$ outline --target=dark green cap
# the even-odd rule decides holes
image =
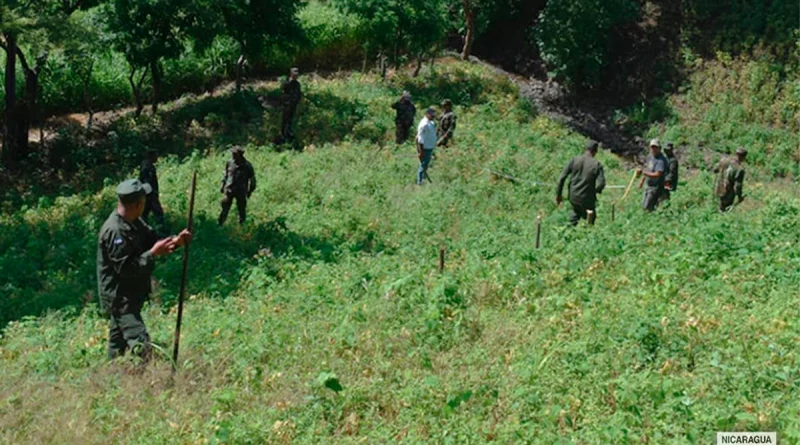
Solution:
[[[748,154],[747,150],[742,147],[737,148],[737,149],[735,153],[738,155],[745,156]]]
[[[116,192],[119,198],[124,200],[128,198],[132,198],[136,195],[143,196],[152,193],[152,188],[148,183],[143,183],[137,179],[129,179],[119,184],[116,190]]]
[[[230,148],[232,154],[237,154],[241,155],[245,153],[245,151],[243,147],[236,145],[237,146],[232,146],[231,149]]]

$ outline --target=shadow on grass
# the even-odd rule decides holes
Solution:
[[[399,79],[398,83],[397,96],[404,90],[410,91],[418,108],[418,113],[423,111],[429,106],[434,106],[438,109],[441,102],[445,99],[450,99],[455,106],[468,107],[489,103],[490,93],[516,94],[517,90],[511,81],[506,78],[492,78],[484,77],[478,74],[460,70],[456,70],[437,74],[430,74],[423,77],[412,78],[408,77]]]
[[[108,215],[92,217],[71,213],[54,223],[29,224],[23,218],[16,218],[0,232],[0,276],[4,277],[0,307],[0,330],[9,322],[28,316],[38,316],[49,310],[74,311],[90,303],[97,302],[96,262],[97,236],[99,227]],[[195,242],[191,245],[189,277],[187,290],[189,294],[203,293],[216,298],[224,298],[235,292],[244,273],[257,262],[255,257],[266,254],[280,259],[280,264],[335,262],[340,251],[347,249],[340,240],[327,240],[306,236],[292,230],[281,217],[262,225],[241,228],[219,227],[216,221],[200,214],[195,223]],[[159,283],[156,294],[163,304],[168,308],[177,301],[182,270],[182,253],[158,261],[154,275]],[[267,271],[277,282],[282,279],[282,268],[272,267]],[[182,226],[175,221],[169,221],[173,228]]]
[[[131,115],[121,116],[102,130],[89,131],[77,124],[61,128],[57,136],[44,147],[34,151],[13,171],[0,169],[0,211],[11,213],[23,205],[37,205],[44,198],[82,193],[93,193],[105,186],[122,180],[138,169],[145,153],[153,148],[163,156],[173,155],[183,159],[195,151],[205,154],[213,150],[225,149],[232,144],[268,145],[277,139],[281,123],[280,92],[276,89],[265,90],[245,90],[237,94],[184,99],[168,104],[158,116],[144,115],[135,120]],[[306,145],[338,142],[351,132],[367,113],[364,105],[328,92],[309,92],[298,110],[295,124],[296,144],[299,149]]]

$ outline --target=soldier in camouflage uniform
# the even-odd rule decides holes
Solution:
[[[745,171],[743,164],[746,159],[747,153],[745,149],[740,147],[736,151],[735,158],[727,158],[722,160],[717,168],[718,172],[718,177],[716,182],[715,193],[719,200],[719,211],[724,212],[730,210],[733,206],[737,196],[740,204],[744,200],[743,190],[743,183],[745,175]]]
[[[668,161],[661,152],[661,147],[659,139],[653,139],[650,143],[650,154],[645,163],[645,168],[637,170],[637,173],[643,176],[638,188],[642,188],[646,180],[647,186],[644,192],[642,206],[646,211],[651,212],[655,210],[664,191],[665,178],[669,173],[669,165]]]
[[[144,212],[147,194],[152,192],[150,185],[131,178],[117,187],[118,202],[116,211],[112,213],[103,225],[98,236],[97,263],[98,293],[101,307],[110,319],[108,358],[114,358],[125,354],[128,349],[145,360],[149,360],[151,353],[150,339],[141,316],[141,308],[151,292],[151,277],[156,257],[170,254],[178,247],[182,246],[191,239],[191,234],[186,229],[177,236],[159,240],[157,235],[140,217]]]
[[[675,153],[674,152],[674,146],[672,142],[666,143],[664,152],[668,163],[668,173],[665,177],[664,194],[663,192],[662,200],[669,200],[671,197],[671,193],[676,191],[678,186],[679,174],[678,172],[679,168],[679,162]]]
[[[146,159],[143,162],[140,168],[139,180],[144,184],[148,184],[153,191],[147,195],[145,209],[142,217],[146,222],[150,223],[150,215],[152,214],[153,218],[153,222],[159,229],[163,229],[164,225],[164,212],[159,197],[159,189],[157,171],[155,164],[158,162],[158,153],[154,150],[148,150]]]
[[[590,141],[586,146],[584,154],[573,158],[564,169],[558,181],[556,201],[560,205],[563,199],[562,197],[564,185],[568,177],[571,177],[569,189],[569,199],[572,206],[569,219],[572,226],[577,225],[580,219],[587,219],[587,212],[596,213],[597,194],[601,194],[605,186],[605,182],[603,166],[595,159],[598,149],[598,142]]]
[[[282,98],[282,113],[281,136],[284,142],[292,140],[294,136],[292,129],[292,125],[295,115],[297,107],[302,98],[301,86],[298,80],[299,72],[298,68],[292,68],[288,78],[281,84]]]
[[[410,92],[404,91],[399,101],[395,102],[392,107],[396,112],[396,117],[395,121],[396,125],[396,144],[400,145],[404,143],[408,140],[410,134],[410,130],[413,125],[416,112],[416,108],[411,100]]]
[[[246,218],[246,211],[247,201],[255,189],[256,185],[256,180],[254,170],[252,164],[244,158],[244,149],[238,146],[234,146],[231,151],[233,158],[226,162],[225,173],[220,191],[225,195],[221,202],[222,210],[218,222],[220,226],[224,224],[234,200],[236,201],[239,217],[239,223],[243,224]]]
[[[452,109],[452,103],[449,99],[445,99],[441,104],[444,110],[444,112],[439,119],[439,124],[437,128],[437,135],[438,139],[437,146],[447,146],[452,138],[456,127],[457,116]]]

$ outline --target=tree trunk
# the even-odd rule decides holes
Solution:
[[[366,73],[367,69],[369,53],[368,47],[365,45],[363,48],[364,52],[364,56],[362,66],[362,73]]]
[[[145,68],[141,76],[138,81],[135,80],[136,72],[139,70],[133,66],[131,66],[130,74],[128,79],[133,92],[136,107],[135,118],[139,118],[143,112],[144,106],[144,98],[142,92],[142,85],[145,78],[147,74],[147,68]]]
[[[5,165],[13,165],[17,159],[19,150],[18,131],[16,84],[16,56],[17,44],[15,36],[4,34],[6,55],[5,74],[5,111],[3,133],[3,145],[2,160]]]
[[[400,70],[400,61],[399,57],[401,36],[402,37],[401,29],[398,27],[396,34],[395,44],[394,51],[394,64],[395,70]]]
[[[160,90],[162,78],[161,73],[162,75],[158,60],[151,62],[152,90],[152,114],[154,117],[157,113],[160,99]]]
[[[420,73],[423,63],[423,56],[421,53],[417,58],[417,65],[413,74],[413,77],[418,77]]]
[[[37,102],[39,86],[39,69],[32,70],[28,67],[24,67],[25,85],[25,95],[19,115],[19,128],[20,134],[25,136],[20,140],[19,155],[23,155],[27,152],[28,146],[28,136],[31,125],[38,117],[37,106]]]
[[[238,59],[236,65],[236,93],[240,93],[242,88],[243,80],[243,75],[244,67],[246,60],[244,53],[242,53]]]
[[[476,31],[476,14],[471,4],[471,0],[463,0],[463,4],[466,24],[466,34],[463,48],[461,56],[463,60],[469,60]]]
[[[91,81],[91,77],[93,72],[94,60],[92,59],[89,63],[87,70],[83,74],[82,80],[83,94],[83,99],[84,107],[88,113],[87,126],[87,130],[91,131],[93,124],[93,115],[94,115],[91,97],[89,93],[89,86]]]

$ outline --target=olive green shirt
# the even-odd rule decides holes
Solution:
[[[97,264],[98,293],[102,309],[109,314],[121,314],[138,313],[151,291],[151,277],[155,262],[150,250],[158,238],[154,230],[140,219],[133,222],[127,222],[115,210],[102,226],[98,237]]]
[[[601,193],[605,187],[605,181],[603,167],[595,158],[587,154],[573,158],[564,169],[558,181],[557,195],[562,197],[563,188],[567,178],[571,176],[569,190],[569,199],[571,203],[588,208],[593,208],[596,203],[596,195]]]

